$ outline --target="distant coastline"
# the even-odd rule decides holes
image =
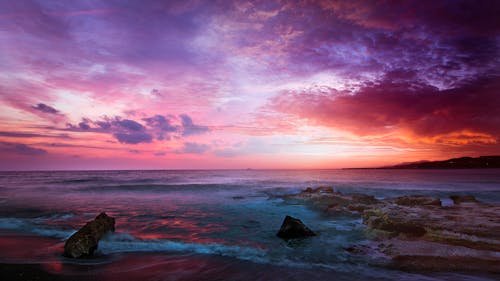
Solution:
[[[472,157],[466,157],[454,158],[446,160],[438,161],[420,161],[416,162],[399,164],[390,166],[377,167],[355,168],[345,168],[348,169],[481,169],[496,168],[500,168],[500,156],[481,156],[476,158]]]

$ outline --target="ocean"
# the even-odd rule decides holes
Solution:
[[[363,257],[350,255],[344,248],[367,241],[361,218],[353,216],[330,216],[298,204],[284,202],[282,195],[297,193],[306,187],[331,186],[337,191],[348,193],[360,192],[381,198],[413,194],[437,196],[446,204],[451,194],[473,194],[479,201],[500,203],[500,169],[466,170],[229,170],[95,171],[0,172],[0,263],[6,265],[33,265],[52,276],[59,276],[64,280],[137,280],[400,280],[497,280],[498,276],[474,273],[446,272],[408,272],[371,265]],[[74,260],[62,256],[64,241],[88,221],[101,212],[105,212],[116,219],[116,233],[103,237],[94,258]],[[301,240],[284,241],[275,236],[286,214],[297,217],[316,232],[319,236]]]

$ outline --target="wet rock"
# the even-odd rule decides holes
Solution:
[[[465,271],[500,272],[500,260],[494,251],[471,249],[466,247],[426,241],[415,241],[391,240],[392,251],[386,254],[391,259],[390,266],[396,268],[406,270],[420,270],[444,271],[456,270]]]
[[[334,193],[334,191],[332,187],[326,186],[319,186],[321,187],[313,188],[309,187],[302,191],[301,193],[309,194],[318,193]]]
[[[95,219],[91,221],[86,223],[79,231],[74,234],[65,242],[64,251],[64,255],[68,257],[74,258],[87,257],[92,255],[97,248],[99,240],[101,239],[103,235],[109,232],[114,232],[115,219],[109,216],[103,212],[98,215]]]
[[[284,239],[303,238],[313,236],[317,235],[305,225],[303,224],[301,220],[294,218],[290,216],[286,216],[277,235],[279,237]]]
[[[445,208],[436,206],[402,206],[389,203],[385,205],[379,205],[375,208],[365,210],[362,215],[363,223],[368,226],[368,230],[379,230],[392,233],[392,237],[402,234],[411,237],[420,237],[425,240],[477,249],[492,250],[500,250],[500,219],[497,218],[500,211],[500,205],[489,205],[480,203],[472,204],[463,204]]]
[[[453,195],[449,197],[454,203],[455,204],[459,204],[465,202],[478,202],[476,198],[474,196],[470,195]]]
[[[394,201],[397,205],[408,206],[441,206],[441,203],[440,199],[428,196],[416,195],[411,195],[409,196],[404,196],[395,198]]]
[[[402,234],[412,237],[419,237],[424,235],[426,231],[419,221],[408,220],[405,213],[394,211],[390,209],[385,209],[375,210],[366,210],[363,214],[363,222],[370,227],[376,229],[381,230],[392,233],[396,236]]]
[[[380,203],[375,197],[368,195],[356,193],[352,194],[345,194],[333,191],[332,187],[320,187],[318,188],[308,188],[295,195],[291,195],[284,198],[290,202],[305,203],[311,208],[332,214],[359,214],[364,210],[372,207],[372,205]]]
[[[464,256],[447,255],[445,256],[417,256],[409,255],[405,256],[401,255],[393,257],[389,266],[389,267],[401,270],[412,271],[472,271],[496,273],[500,273],[500,261],[496,260],[472,257]]]
[[[314,191],[311,187],[307,187],[306,189],[301,192],[308,193],[313,193]]]
[[[355,193],[350,195],[352,199],[352,201],[358,204],[363,204],[367,205],[376,204],[380,202],[380,201],[375,198],[374,196],[358,193]]]
[[[500,273],[500,259],[496,251],[471,249],[466,247],[433,242],[418,239],[404,240],[397,238],[393,238],[382,241],[374,241],[367,244],[348,246],[350,247],[344,249],[351,254],[364,257],[368,263],[379,266],[385,266],[399,270],[412,271],[471,271]]]
[[[356,212],[361,213],[365,210],[371,207],[361,204],[349,204],[347,207],[348,210],[352,212]]]
[[[490,271],[497,272],[500,267],[500,259],[498,255],[500,251],[500,204],[478,202],[472,195],[450,196],[455,204],[451,206],[442,206],[441,201],[437,198],[419,195],[405,196],[378,200],[372,196],[360,194],[344,194],[339,192],[325,193],[315,192],[312,187],[308,193],[304,191],[285,200],[293,199],[295,204],[302,203],[331,216],[350,214],[362,216],[363,223],[367,226],[365,230],[366,237],[372,241],[373,245],[352,246],[344,249],[353,255],[366,256],[376,265],[389,266],[401,269],[414,270],[469,270]]]
[[[324,196],[315,198],[310,202],[314,205],[313,206],[319,209],[324,210],[332,208],[345,207],[350,203],[349,200],[341,196],[335,195],[327,195],[329,196]]]

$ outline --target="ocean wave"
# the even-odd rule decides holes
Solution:
[[[348,272],[361,270],[363,266],[351,264],[345,262],[329,263],[315,259],[310,260],[306,259],[300,255],[293,257],[289,256],[290,252],[290,247],[266,249],[245,246],[221,244],[222,243],[196,243],[159,239],[139,239],[127,233],[122,233],[117,232],[106,235],[99,243],[98,253],[105,255],[120,253],[135,253],[140,252],[157,253],[162,252],[170,254],[173,253],[190,254],[213,255],[235,258],[239,260],[247,261],[255,263],[298,268],[315,268],[333,269],[339,272]]]
[[[76,231],[63,229],[55,227],[41,225],[37,224],[37,219],[10,218],[0,218],[0,229],[38,235],[42,236],[63,239],[67,239]]]
[[[109,254],[124,252],[152,252],[187,253],[204,254],[226,256],[261,263],[268,263],[267,251],[261,249],[249,247],[233,245],[227,245],[216,243],[194,243],[178,241],[154,239],[150,240],[145,240],[137,239],[131,235],[126,233],[114,233],[104,237],[99,243],[98,253]]]

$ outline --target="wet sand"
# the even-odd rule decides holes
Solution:
[[[326,269],[296,268],[249,262],[215,255],[152,253],[123,253],[103,256],[87,259],[69,259],[62,256],[62,242],[57,239],[24,235],[12,232],[0,232],[0,269],[2,280],[35,280],[39,281],[50,280],[73,280],[77,281],[116,280],[135,280],[139,281],[152,280],[307,280],[322,279],[335,273],[335,280],[351,280],[352,276],[336,273]]]

